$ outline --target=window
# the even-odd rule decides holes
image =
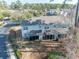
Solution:
[[[48,25],[47,27],[46,25],[45,29],[49,29]]]
[[[31,30],[30,33],[41,33],[43,31],[41,30]]]
[[[24,30],[28,30],[28,27],[24,27]]]
[[[41,28],[41,26],[38,27]]]

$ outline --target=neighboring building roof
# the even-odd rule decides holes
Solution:
[[[9,27],[16,26],[20,25],[20,23],[15,21],[5,21],[7,22],[3,22],[5,23],[4,27]]]
[[[54,23],[63,22],[64,21],[64,17],[58,16],[42,16],[40,17],[35,17],[31,18],[32,20],[30,21],[35,21],[39,19],[43,21],[48,24],[49,23]]]
[[[42,16],[40,17],[34,17],[29,20],[22,21],[22,24],[20,24],[24,26],[25,24],[25,26],[28,25],[35,25],[46,24],[59,23],[63,24],[61,23],[66,22],[64,19],[64,17],[60,16]]]
[[[16,31],[21,29],[21,26],[14,26],[9,29],[12,30]]]
[[[50,24],[42,23],[35,22],[29,23],[23,22],[23,24],[22,24],[24,27],[29,25],[33,25],[36,26],[36,25],[40,26],[41,25],[43,27],[49,27],[50,29],[53,28],[53,29],[56,28],[68,28],[68,25],[59,23],[48,23]]]
[[[27,26],[25,25],[38,25],[43,24],[45,23],[40,20],[30,21],[32,20],[27,21],[29,20],[23,20],[21,24],[21,25],[25,26],[23,25]]]

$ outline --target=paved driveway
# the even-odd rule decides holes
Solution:
[[[15,55],[14,50],[13,50],[11,45],[7,40],[7,39],[5,35],[7,35],[9,33],[9,29],[5,27],[0,27],[0,59],[17,59]]]

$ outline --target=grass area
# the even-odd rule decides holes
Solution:
[[[48,54],[48,59],[59,59],[59,55],[60,56],[66,57],[65,56],[62,52],[58,51],[53,51]]]
[[[3,24],[3,22],[0,22],[0,26],[4,25]]]
[[[16,50],[15,53],[18,58],[19,59],[23,56],[22,55],[20,51]]]

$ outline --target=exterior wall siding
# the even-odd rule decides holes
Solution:
[[[22,26],[21,32],[22,31],[22,36],[23,38],[28,38],[32,36],[39,36],[39,38],[37,39],[42,40],[44,36],[44,35],[48,35],[44,33],[47,33],[47,31],[52,31],[56,29],[59,29],[60,31],[61,27],[58,26],[58,27],[54,27],[54,25],[52,24],[51,25],[46,25],[46,24],[44,24],[42,25],[41,23],[40,25],[26,25],[26,26]],[[54,35],[54,40],[59,38],[58,35],[59,35],[59,33],[56,33],[56,32],[50,33],[49,35]],[[31,33],[35,31],[38,31],[41,30],[42,32],[39,33]],[[62,29],[66,30],[67,28],[62,28]],[[59,28],[58,27],[59,27]],[[68,30],[67,30],[68,31]],[[65,34],[65,33],[64,33]],[[67,34],[67,33],[66,34]]]

